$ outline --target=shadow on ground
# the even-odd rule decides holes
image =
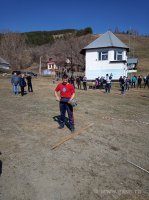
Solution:
[[[2,173],[2,161],[0,159],[0,177]],[[1,151],[0,154],[1,156]]]
[[[60,125],[60,115],[56,116],[53,117],[54,121],[55,121],[59,124],[57,125]],[[65,124],[68,129],[70,129],[69,120],[66,116],[65,118]]]

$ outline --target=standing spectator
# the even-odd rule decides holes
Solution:
[[[125,94],[125,85],[126,81],[125,83],[126,80],[124,76],[121,80],[121,94]]]
[[[145,82],[144,89],[147,85],[149,90],[149,75],[147,75]]]
[[[99,77],[95,79],[95,89],[99,89],[100,79],[100,77]]]
[[[136,83],[137,79],[135,75],[132,77],[132,87],[135,88],[136,87]]]
[[[76,78],[76,82],[78,89],[81,89],[81,79],[78,75]]]
[[[120,89],[122,86],[122,79],[123,79],[121,75],[119,79],[119,83]]]
[[[106,82],[105,91],[106,93],[110,93],[111,85],[111,80],[108,74],[106,74]]]
[[[129,89],[131,83],[131,79],[127,77],[126,80],[125,85],[126,83],[126,90],[130,90]]]
[[[29,92],[33,92],[32,83],[32,79],[31,75],[27,74],[26,81],[27,79],[28,91]]]
[[[70,78],[70,82],[74,87],[75,89],[75,83],[74,85],[75,80],[73,76],[73,74]]]
[[[62,83],[59,83],[56,88],[55,90],[55,94],[56,100],[60,102],[59,104],[60,108],[60,126],[57,128],[61,129],[64,128],[65,122],[65,116],[67,110],[69,120],[70,128],[71,132],[74,132],[75,130],[74,124],[73,109],[72,105],[69,102],[74,98],[75,94],[75,90],[73,85],[69,83],[68,82],[68,77],[65,73],[62,78]],[[60,96],[59,98],[58,92],[60,92]]]
[[[80,80],[80,90],[82,88],[83,78],[83,76],[79,76]]]
[[[138,87],[142,88],[142,77],[140,76],[138,76],[137,83],[137,89]]]
[[[87,90],[87,79],[85,75],[83,78],[83,86],[84,90]]]
[[[13,93],[16,95],[18,95],[18,90],[20,77],[15,73],[12,75],[11,82],[11,83],[13,87]]]
[[[25,75],[23,74],[21,74],[20,81],[19,82],[21,90],[21,96],[24,96],[24,88],[26,85],[25,79]]]
[[[112,80],[113,76],[112,72],[109,77],[110,81],[110,90],[112,86]]]
[[[102,75],[100,79],[100,84],[101,88],[103,88],[104,78]]]
[[[146,78],[146,74],[143,78],[144,83],[144,87],[145,89]]]

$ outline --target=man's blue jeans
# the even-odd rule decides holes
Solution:
[[[13,93],[17,95],[18,95],[18,85],[14,85],[13,83]]]
[[[60,105],[59,103],[60,107],[60,126],[63,127],[64,127],[65,123],[65,118],[66,112],[67,110],[69,121],[70,129],[74,129],[74,121],[73,112],[73,108],[68,102],[70,98],[61,98]]]

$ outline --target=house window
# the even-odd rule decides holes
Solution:
[[[99,53],[99,60],[108,60],[108,51],[102,51],[100,52]]]
[[[114,53],[114,60],[123,60],[123,51],[119,51],[115,50]]]
[[[54,64],[49,64],[49,68],[48,66],[49,69],[54,69]]]

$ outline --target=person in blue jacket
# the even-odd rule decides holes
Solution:
[[[13,89],[13,93],[16,95],[18,95],[18,90],[20,79],[20,77],[15,73],[14,73],[11,78],[11,82]]]

